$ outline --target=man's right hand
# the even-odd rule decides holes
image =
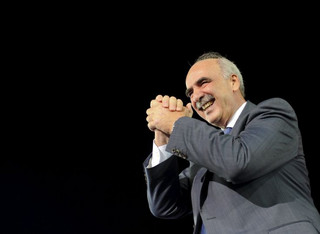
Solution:
[[[170,97],[167,95],[163,96],[161,95],[157,95],[155,99],[151,101],[150,106],[151,107],[147,110],[148,118],[147,116],[148,125],[149,129],[155,132],[155,142],[157,146],[160,146],[168,143],[170,134],[172,130],[174,122],[175,122],[177,118],[184,116],[186,116],[191,117],[193,113],[191,106],[184,107],[181,99],[178,99],[172,96]],[[161,104],[161,107],[167,109],[167,111],[172,112],[180,112],[180,114],[176,113],[176,117],[172,116],[173,118],[174,119],[169,118],[168,120],[167,118],[167,124],[166,128],[162,129],[158,129],[153,122],[160,122],[158,121],[160,120],[154,121],[153,116],[152,109],[159,108]]]

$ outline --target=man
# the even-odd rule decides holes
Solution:
[[[143,164],[147,183],[147,196],[150,209],[153,215],[160,218],[175,219],[193,213],[195,227],[193,233],[222,234],[246,233],[255,234],[270,233],[311,234],[320,232],[320,217],[312,199],[300,132],[296,115],[289,103],[280,98],[271,98],[256,105],[245,99],[245,91],[242,75],[235,64],[218,53],[211,52],[201,55],[189,70],[186,79],[186,93],[191,102],[184,106],[181,100],[174,97],[158,95],[147,110],[148,128],[155,133],[152,152]],[[189,161],[190,166],[181,171],[178,163],[179,157]],[[193,118],[193,109],[205,121]]]

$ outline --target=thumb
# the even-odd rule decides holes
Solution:
[[[188,103],[186,106],[189,112],[190,116],[188,117],[192,117],[193,113],[193,111],[191,103]]]

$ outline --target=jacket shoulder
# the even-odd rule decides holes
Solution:
[[[282,98],[278,97],[273,97],[275,98],[270,98],[263,101],[258,104],[258,106],[266,106],[270,105],[275,106],[287,106],[291,108],[292,108],[288,101]]]
[[[282,98],[276,97],[272,98],[270,98],[260,102],[255,107],[251,113],[251,116],[261,115],[265,116],[265,115],[269,116],[269,114],[273,115],[274,116],[280,116],[292,119],[297,119],[296,114],[294,109],[288,101]]]

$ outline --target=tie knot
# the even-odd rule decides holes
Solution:
[[[224,134],[229,134],[232,129],[232,127],[228,127],[224,129]]]

